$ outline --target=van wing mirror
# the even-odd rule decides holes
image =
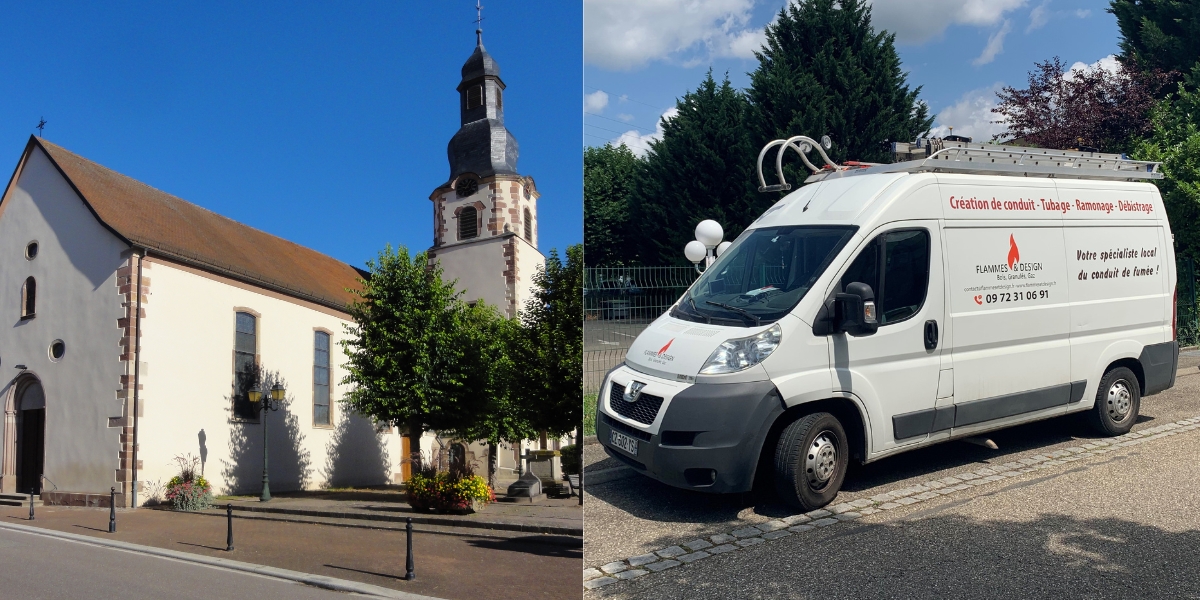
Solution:
[[[879,326],[875,301],[873,291],[870,286],[864,283],[856,282],[847,285],[844,292],[836,294],[834,298],[834,323],[836,331],[843,331],[854,336],[861,336],[870,335],[876,332]]]

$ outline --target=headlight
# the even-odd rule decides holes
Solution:
[[[711,355],[700,370],[699,374],[723,374],[737,372],[751,367],[758,364],[767,358],[778,346],[781,340],[781,327],[776,323],[769,329],[754,336],[728,340],[722,343]]]

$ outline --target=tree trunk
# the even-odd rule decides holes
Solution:
[[[423,434],[423,428],[420,422],[413,421],[408,424],[407,434],[406,434],[409,439],[409,448],[410,452],[409,456],[404,458],[411,464],[411,472],[414,474],[422,470],[423,466],[421,454],[421,446],[420,441]]]
[[[488,485],[494,490],[496,489],[495,485],[495,477],[497,461],[497,456],[498,448],[496,443],[489,443],[488,464]]]

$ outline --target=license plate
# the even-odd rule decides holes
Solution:
[[[634,456],[638,455],[638,440],[632,437],[615,430],[610,430],[610,441],[612,445]]]

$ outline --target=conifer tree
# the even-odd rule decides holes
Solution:
[[[694,238],[694,228],[700,220],[713,219],[725,226],[727,239],[732,239],[754,220],[760,211],[774,201],[764,195],[761,200],[755,192],[754,172],[757,149],[748,138],[746,124],[748,105],[744,94],[732,87],[727,77],[718,85],[710,71],[696,90],[686,93],[676,104],[677,114],[663,121],[663,138],[652,143],[634,195],[632,208],[633,230],[640,232],[635,242],[640,260],[649,265],[688,265],[682,248]]]
[[[1112,0],[1107,11],[1116,17],[1121,36],[1119,44],[1122,51],[1120,59],[1127,67],[1131,66],[1139,70],[1160,70],[1188,77],[1189,86],[1200,86],[1200,3],[1192,1],[1168,0]],[[1165,95],[1174,90],[1165,88],[1160,95]]]
[[[804,134],[817,139],[827,133],[835,143],[830,156],[835,161],[856,160],[878,162],[887,160],[890,141],[911,141],[929,130],[933,121],[925,104],[917,99],[921,88],[909,88],[894,43],[894,34],[875,30],[871,22],[871,10],[867,0],[799,0],[782,8],[775,23],[766,27],[766,45],[757,55],[760,65],[751,75],[751,86],[747,93],[753,108],[754,144],[759,147],[772,139]]]
[[[587,148],[584,153],[584,224],[587,243],[585,260],[588,266],[618,266],[636,263],[636,253],[628,244],[635,238],[630,221],[630,202],[641,162],[626,145],[607,145]]]

